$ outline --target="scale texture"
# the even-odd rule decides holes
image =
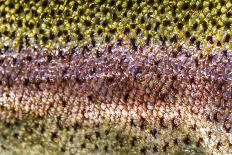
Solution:
[[[232,78],[231,9],[232,5],[231,1],[215,0],[174,1],[160,0],[139,1],[129,0],[125,1],[101,0],[78,1],[70,0],[21,0],[17,1],[7,0],[0,2],[0,143],[0,154],[65,154],[69,155],[82,154],[224,154],[232,154]]]

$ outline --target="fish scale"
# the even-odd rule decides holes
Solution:
[[[9,0],[0,2],[0,126],[1,130],[0,139],[0,154],[232,154],[231,150],[231,119],[231,85],[231,2],[222,0],[218,1],[152,1],[138,1],[130,0],[126,1],[100,0],[79,1],[69,0],[36,1],[26,0],[14,1]]]

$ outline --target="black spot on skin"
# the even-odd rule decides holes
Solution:
[[[169,148],[169,143],[166,142],[164,146],[163,147],[163,151],[166,152],[167,152],[168,146]]]
[[[79,130],[81,127],[81,125],[80,124],[76,122],[73,127],[76,132],[78,128]]]
[[[172,125],[173,129],[179,128],[178,127],[178,123],[174,118],[172,121]]]
[[[221,46],[221,42],[219,40],[217,43],[218,48],[219,47]]]
[[[96,42],[93,38],[91,41],[93,47],[96,47]]]
[[[158,149],[156,145],[154,145],[153,150],[154,152],[158,152]]]
[[[137,13],[140,14],[141,13],[143,9],[140,7],[137,9]]]
[[[160,13],[163,14],[165,13],[165,7],[163,7],[160,9]]]
[[[203,138],[200,137],[196,144],[197,147],[202,147],[202,146],[204,142]]]
[[[212,61],[214,57],[215,56],[211,54],[210,53],[207,57],[208,62],[211,63],[212,63]]]
[[[48,39],[48,37],[44,36],[42,38],[43,43],[47,43]]]
[[[18,27],[22,27],[23,25],[23,24],[22,20],[19,20],[17,24],[18,24]]]
[[[112,34],[115,34],[117,31],[117,29],[113,28],[112,30],[111,28],[109,32]]]
[[[96,53],[96,58],[100,58],[101,56],[100,52],[97,50]]]
[[[130,31],[130,29],[126,27],[124,30],[124,34],[127,35]]]
[[[231,22],[229,21],[227,21],[223,24],[225,25],[225,29],[230,29],[231,25]]]
[[[162,74],[160,73],[157,74],[157,79],[160,79],[162,76]]]
[[[224,42],[229,42],[230,40],[230,36],[231,35],[227,34],[224,39]]]
[[[147,24],[145,28],[147,29],[145,30],[151,30],[152,27],[150,23],[148,24]]]
[[[113,77],[109,77],[106,79],[108,83],[110,83],[114,82],[114,78]]]
[[[197,40],[196,45],[197,50],[200,50],[200,47],[201,43],[202,42],[198,41]]]
[[[82,150],[84,148],[86,148],[86,144],[84,143],[82,143],[81,146]]]
[[[195,32],[196,31],[198,27],[198,23],[194,23],[192,28]]]
[[[91,134],[85,134],[85,139],[90,140],[91,140],[92,137]]]
[[[12,39],[16,37],[16,31],[13,31],[10,37],[12,38]]]
[[[66,42],[70,42],[72,39],[73,38],[69,35],[67,36],[66,37]]]
[[[7,83],[8,88],[12,87],[13,83],[13,79],[12,79],[11,75],[7,75],[6,77]]]
[[[128,102],[129,97],[129,93],[126,93],[123,98],[123,100],[124,102]]]
[[[135,38],[131,38],[130,41],[131,44],[133,48],[133,50],[137,51],[136,40]]]
[[[210,130],[208,133],[208,137],[211,138],[212,132]]]
[[[168,20],[164,20],[163,23],[164,26],[168,26],[172,23]]]
[[[213,43],[213,39],[212,36],[207,36],[206,39],[208,41],[212,44]]]
[[[66,150],[65,146],[62,146],[61,148],[61,152],[65,152]]]
[[[105,38],[106,43],[109,43],[111,39],[109,35],[108,34]]]
[[[14,3],[10,2],[12,3],[9,3],[9,8],[12,9],[14,8]]]
[[[189,135],[187,135],[183,140],[183,141],[186,145],[190,145],[191,144],[191,140]]]
[[[119,142],[120,146],[123,146],[124,142],[124,137],[119,133],[117,133],[115,137],[118,142]]]
[[[85,80],[83,80],[78,76],[80,75],[76,75],[75,81],[79,84],[83,84],[81,83]]]
[[[99,148],[99,147],[96,143],[94,146],[94,150],[98,150]]]
[[[100,138],[101,136],[100,132],[98,131],[95,132],[96,138]]]
[[[130,142],[131,146],[134,147],[136,145],[137,139],[136,137],[132,137],[131,141]]]
[[[101,35],[103,31],[102,29],[98,29],[97,31],[98,35]]]
[[[1,136],[5,141],[7,139],[7,135],[3,133],[2,132]]]
[[[93,95],[89,95],[87,96],[88,100],[88,101],[93,102],[93,97],[94,99]]]
[[[87,20],[84,21],[85,26],[90,27],[91,25],[91,21]]]
[[[56,125],[61,131],[62,129],[63,131],[64,127],[61,122],[60,119],[60,115],[58,118],[58,122],[57,120]]]
[[[142,147],[140,151],[142,155],[146,154],[147,148],[146,147]]]
[[[188,39],[191,35],[189,31],[185,32],[186,39],[187,37]]]
[[[78,34],[78,40],[80,41],[84,39],[84,38],[83,34],[79,33],[81,34]]]
[[[161,23],[160,22],[156,22],[156,25],[154,29],[156,32],[158,31]]]
[[[227,50],[223,50],[222,52],[225,57],[228,57],[228,51]]]
[[[30,82],[29,79],[25,79],[23,82],[23,84],[26,88],[28,86]]]
[[[62,59],[66,58],[65,57],[62,50],[59,50],[58,52],[58,56]]]
[[[142,67],[140,66],[139,66],[135,67],[135,69],[134,73],[135,79],[137,75],[141,73],[142,73]]]
[[[105,131],[105,135],[108,135],[110,131],[108,130],[110,129],[106,129]]]
[[[48,6],[48,2],[49,1],[45,0],[42,2],[42,5],[44,8]]]
[[[166,43],[167,39],[165,35],[160,35],[159,38],[163,45],[165,46],[165,41]]]
[[[61,101],[61,103],[62,107],[66,107],[67,103],[63,98]]]
[[[108,26],[108,21],[106,20],[105,19],[102,23],[103,28],[104,27]]]
[[[216,146],[216,149],[219,150],[222,144],[221,142],[218,142]]]
[[[188,14],[184,17],[185,22],[188,22],[191,16]]]
[[[40,132],[42,135],[45,131],[45,129],[44,125],[41,125],[40,128]]]
[[[171,42],[176,43],[178,40],[178,35],[174,35],[170,40]]]
[[[149,46],[150,45],[152,36],[149,34],[147,37],[146,41],[146,45]]]
[[[204,7],[203,8],[203,3],[200,3],[200,5],[198,5],[198,10],[202,10]]]
[[[187,10],[189,7],[189,3],[187,2],[183,4],[182,7],[183,10]]]
[[[194,36],[190,38],[190,42],[193,44],[196,40],[196,38]]]
[[[103,150],[107,152],[108,150],[108,145],[105,145],[103,149],[105,149]]]
[[[176,137],[176,139],[174,139],[174,145],[177,145],[175,146],[179,145],[179,141]]]
[[[229,121],[225,121],[223,125],[223,128],[227,131],[225,132],[229,133],[231,129],[231,125],[230,125]]]
[[[132,127],[135,126],[136,126],[136,125],[133,119],[132,120],[131,118],[129,123],[131,127],[132,125]]]
[[[145,118],[141,117],[140,120],[140,126],[139,126],[141,130],[144,130],[146,125],[146,121]]]
[[[163,117],[160,119],[160,126],[164,128],[167,128],[167,126]]]
[[[28,62],[31,62],[32,58],[31,56],[27,56],[26,59]]]
[[[15,132],[17,133],[13,133],[13,137],[17,139],[19,138],[19,133]]]
[[[217,16],[220,16],[222,14],[221,9],[218,9],[217,14]]]
[[[150,135],[151,133],[153,137],[156,138],[157,138],[157,130],[154,128],[150,130]]]
[[[161,60],[156,60],[155,62],[155,66],[158,66],[161,62]]]
[[[47,55],[47,63],[50,63],[52,60],[52,56],[51,55]]]
[[[90,75],[92,75],[96,73],[96,68],[94,66],[90,71]]]

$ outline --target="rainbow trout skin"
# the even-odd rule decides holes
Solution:
[[[32,1],[28,0],[12,1],[0,1],[0,149],[0,154],[126,154],[232,154],[232,78],[231,9],[232,3],[228,1],[132,1],[92,0],[88,1],[56,0],[50,2],[43,0]]]

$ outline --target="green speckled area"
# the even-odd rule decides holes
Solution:
[[[151,0],[147,1],[137,0],[120,1],[108,0],[107,1],[101,0],[97,1],[91,0],[83,1],[67,0],[53,0],[49,1],[41,0],[21,0],[19,1],[7,0],[1,3],[0,8],[1,16],[0,20],[1,28],[0,32],[1,36],[1,46],[11,46],[15,47],[29,45],[49,48],[55,45],[59,47],[65,47],[68,43],[83,46],[93,42],[97,45],[103,42],[107,42],[114,41],[120,38],[129,41],[134,39],[141,43],[147,39],[156,42],[167,42],[169,45],[174,44],[192,44],[198,48],[206,47],[209,44],[221,46],[232,47],[230,42],[231,38],[231,11],[232,5],[231,1],[219,0],[210,0],[204,1],[200,0],[180,1],[159,0],[155,1]]]
[[[169,154],[182,155],[189,154],[204,155],[204,147],[200,148],[196,147],[196,139],[189,135],[189,137],[184,137],[188,131],[181,129],[174,131],[167,128],[161,127],[158,125],[151,125],[146,122],[139,123],[144,125],[143,130],[139,127],[133,126],[130,127],[118,122],[110,122],[106,120],[102,121],[102,123],[94,123],[84,122],[81,124],[76,124],[72,126],[61,126],[58,120],[50,118],[36,118],[26,117],[22,120],[10,118],[15,121],[11,123],[1,122],[0,126],[1,132],[0,136],[1,154],[29,154],[33,155],[38,154],[44,154],[48,155],[53,154],[100,154],[138,154],[142,153],[151,154],[166,154],[163,149],[169,150]],[[159,143],[163,141],[159,138],[163,138],[168,141],[174,138],[178,144],[170,143],[161,147]],[[157,131],[150,129],[157,127]]]

